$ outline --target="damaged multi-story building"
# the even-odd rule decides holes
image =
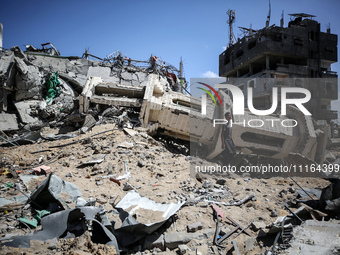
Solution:
[[[233,139],[236,145],[247,154],[252,153],[278,159],[287,159],[290,163],[294,162],[292,154],[297,154],[322,163],[328,137],[330,137],[330,128],[328,124],[337,117],[337,111],[331,110],[331,101],[338,99],[338,93],[337,74],[331,70],[331,64],[337,62],[337,35],[331,33],[329,28],[326,32],[320,32],[320,23],[314,20],[315,16],[306,14],[290,14],[292,18],[287,27],[283,26],[283,15],[279,26],[269,26],[269,18],[266,23],[266,27],[260,30],[241,28],[246,32],[244,37],[235,42],[233,38],[232,27],[235,17],[235,11],[228,10],[230,30],[230,44],[219,57],[219,76],[227,79],[227,84],[235,85],[244,95],[244,101],[245,111],[243,115],[233,115]],[[312,98],[303,105],[310,112],[311,116],[302,113],[297,107],[289,106],[286,114],[281,114],[281,90],[283,88],[302,88],[310,92]],[[219,137],[215,132],[207,141],[208,158],[213,158],[221,152]],[[251,97],[252,109],[263,110],[271,109],[275,106],[274,102],[278,99],[276,111],[269,115],[261,116],[248,110]],[[289,119],[296,121],[296,127],[286,127],[269,123],[268,120],[274,122],[285,121]],[[285,93],[283,98],[298,99],[304,96],[300,93]],[[224,100],[223,112],[233,111],[233,103]],[[219,94],[224,97],[229,95],[233,101],[233,94],[230,90],[220,89]],[[223,119],[223,114],[216,114],[216,108],[213,119],[217,116]],[[210,135],[202,135],[207,138]],[[277,94],[273,93],[276,88]],[[248,95],[249,90],[252,94]]]
[[[266,107],[271,98],[272,87],[300,87],[308,89],[311,93],[311,99],[306,105],[307,109],[311,112],[314,119],[327,121],[328,123],[332,120],[337,119],[337,112],[331,109],[331,101],[338,99],[338,94],[337,73],[331,70],[331,65],[337,62],[337,35],[332,33],[329,27],[326,32],[322,32],[320,28],[320,23],[314,20],[315,16],[302,13],[290,14],[292,20],[288,23],[288,27],[284,27],[283,15],[279,26],[269,26],[269,21],[264,29],[256,30],[242,28],[246,33],[244,37],[229,45],[224,52],[219,55],[219,75],[222,77],[227,77],[229,81],[238,86],[246,93],[248,87],[252,87],[254,94],[254,105],[259,108]]]

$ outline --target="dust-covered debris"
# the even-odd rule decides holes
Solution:
[[[294,178],[294,181],[284,178],[257,179],[248,177],[244,178],[238,176],[204,175],[205,181],[201,182],[190,176],[188,156],[170,151],[162,143],[138,133],[133,136],[127,136],[123,130],[113,130],[111,124],[94,127],[91,133],[78,135],[75,139],[57,140],[6,148],[5,152],[8,158],[2,158],[2,168],[7,168],[11,165],[18,165],[19,177],[24,174],[29,175],[34,173],[33,168],[39,166],[39,158],[43,155],[43,164],[50,167],[51,172],[78,187],[85,203],[81,204],[80,200],[73,203],[68,195],[60,198],[72,208],[88,204],[102,207],[107,215],[106,228],[119,229],[122,225],[119,214],[115,207],[129,191],[122,190],[127,182],[142,196],[161,204],[186,202],[178,212],[163,223],[159,229],[149,234],[138,241],[124,248],[128,253],[157,249],[165,254],[175,254],[179,244],[186,244],[189,248],[187,252],[196,252],[204,246],[210,251],[224,252],[234,248],[230,241],[235,237],[241,254],[247,250],[250,254],[263,253],[267,250],[271,250],[276,234],[275,230],[281,230],[280,224],[272,225],[276,218],[271,216],[274,210],[279,218],[292,214],[286,209],[285,204],[303,220],[315,218],[323,219],[316,216],[316,212],[308,212],[307,209],[297,211],[301,202],[308,203],[313,210],[323,211],[306,194],[298,193],[301,185],[305,191],[315,189],[321,191],[332,183],[328,181],[316,178]],[[0,228],[2,240],[12,236],[33,234],[31,229],[19,221],[19,217],[33,218],[36,213],[33,203],[28,208],[23,202],[4,205],[1,210]],[[7,175],[1,175],[1,189],[3,196],[8,198],[22,194],[8,183],[18,184],[22,192],[29,196],[34,189],[48,177],[43,175],[37,176],[26,184],[18,178],[11,178]],[[228,216],[242,226],[223,242],[225,249],[213,244],[216,227],[210,203],[219,207],[223,217],[219,216],[221,223],[221,236],[237,227],[225,217]],[[77,167],[88,158],[97,156],[96,151],[107,147],[111,147],[102,163]],[[165,219],[155,209],[151,215],[144,209],[136,209],[134,215],[144,223],[153,218],[157,220]],[[258,241],[246,245],[249,236],[244,232],[243,227]],[[111,180],[124,175],[130,171],[129,179],[119,179],[120,185]],[[136,145],[127,149],[118,146],[125,141]],[[188,226],[200,222],[195,232],[188,232]],[[293,225],[300,224],[294,215],[290,215]],[[64,249],[60,239],[55,251]],[[242,200],[254,194],[257,200]],[[196,246],[191,244],[192,240],[196,240]],[[17,249],[4,246],[2,249]],[[21,248],[28,253],[30,248]],[[143,165],[138,165],[138,161],[143,161]],[[45,252],[47,247],[41,246]],[[318,197],[312,195],[315,201]],[[90,252],[84,248],[83,252]]]
[[[316,225],[339,217],[339,181],[318,171],[319,178],[292,178],[288,176],[259,179],[246,173],[242,175],[201,172],[190,174],[190,163],[219,165],[223,158],[218,131],[210,132],[211,117],[202,118],[198,109],[202,101],[184,94],[187,85],[184,78],[175,76],[176,68],[154,56],[146,61],[126,60],[118,51],[99,61],[87,59],[91,55],[87,50],[82,57],[62,57],[53,44],[38,50],[29,44],[24,54],[18,46],[0,52],[0,85],[5,89],[0,91],[4,100],[0,105],[1,150],[0,155],[1,184],[0,211],[0,251],[5,253],[108,254],[122,253],[129,254],[153,253],[168,254],[225,254],[233,251],[242,254],[263,254],[284,252],[291,245],[297,247],[298,234],[293,240],[294,229],[300,229],[311,218]],[[338,140],[328,140],[328,126],[317,124],[294,108],[288,108],[289,113],[305,125],[300,129],[270,130],[271,134],[281,143],[282,148],[275,143],[270,143],[261,130],[240,127],[236,128],[240,152],[232,160],[239,166],[285,165],[310,167],[322,162],[332,168],[336,178],[339,163]],[[233,103],[229,96],[222,91],[222,95],[229,106]],[[288,141],[295,140],[297,145],[291,149]],[[189,124],[192,119],[197,122],[194,128]],[[248,142],[241,140],[242,133]],[[339,128],[333,126],[333,134]],[[12,97],[16,102],[6,101]],[[204,132],[209,129],[209,138]]]

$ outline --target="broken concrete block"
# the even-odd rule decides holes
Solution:
[[[339,226],[340,222],[338,220],[328,221],[324,221],[308,220],[293,230],[293,238],[290,242],[291,247],[287,251],[286,249],[286,254],[338,254],[339,249],[340,245],[339,234]]]
[[[200,222],[197,222],[187,225],[187,231],[190,232],[196,232],[197,230],[201,230],[203,227],[202,223]]]
[[[6,53],[0,56],[0,75],[4,75],[4,74],[8,75],[10,68],[10,67],[13,63],[14,59],[14,53],[9,51],[6,52]]]
[[[194,248],[196,248],[196,255],[201,255],[210,254],[209,250],[209,246],[205,244],[201,244],[203,245],[200,245]],[[215,250],[213,254],[219,254],[219,252],[215,252]],[[215,245],[214,247],[216,247]]]
[[[18,110],[19,116],[22,122],[26,124],[30,123],[34,123],[40,120],[39,119],[38,117],[32,117],[31,114],[31,107],[39,104],[40,101],[36,100],[31,100],[29,101],[25,101],[15,102],[14,104],[17,110]]]
[[[185,244],[189,242],[196,237],[197,237],[197,234],[193,233],[189,233],[181,232],[179,233],[166,233],[165,236],[164,241],[165,239],[165,246],[168,248],[172,249],[176,248],[181,244]]]
[[[330,151],[326,150],[325,153],[324,157],[325,159],[326,160],[330,162],[334,162],[336,159],[336,158]]]
[[[258,236],[256,237],[262,237],[266,236],[269,232],[271,230],[267,229],[260,229],[259,233],[258,231]]]
[[[14,57],[14,61],[15,60],[18,71],[22,74],[27,74],[28,70],[27,66],[23,60],[23,59],[16,57]]]
[[[266,224],[263,222],[252,222],[251,227],[252,230],[257,231],[261,229],[262,229],[266,228]]]
[[[54,239],[46,240],[45,243],[47,246],[48,244],[47,249],[52,250],[57,249],[58,245],[58,239],[56,238],[52,238]]]
[[[165,242],[165,246],[170,249],[174,249],[178,247],[178,245],[182,244],[186,244],[192,240],[192,239],[196,239],[200,240],[209,238],[214,235],[215,230],[206,229],[201,233],[188,233],[184,232],[174,233],[166,233],[164,238]]]
[[[90,128],[87,127],[83,127],[79,129],[79,133],[81,134],[85,134],[88,130]]]
[[[133,190],[133,189],[132,185],[127,182],[124,184],[123,191],[128,191]]]
[[[162,235],[158,236],[160,235],[156,233],[147,236],[144,241],[143,248],[146,249],[152,249],[156,247],[157,248],[161,249],[163,251],[165,250],[165,246],[164,235]]]
[[[278,217],[278,214],[277,209],[273,209],[275,210],[271,210],[270,217]]]
[[[218,179],[217,181],[216,179],[216,184],[223,185],[227,182],[226,181],[225,179]]]
[[[96,67],[90,66],[88,70],[87,76],[90,77],[90,76],[94,76],[101,77],[103,79],[105,79],[105,77],[109,77],[111,72],[111,69],[109,67],[97,66]]]
[[[245,245],[245,251],[249,251],[253,249],[256,244],[256,239],[254,238],[250,238],[246,240]]]
[[[30,99],[32,98],[37,99],[41,99],[42,97],[41,90],[42,92],[42,87],[45,82],[44,75],[40,72],[38,67],[31,65],[26,65],[23,60],[17,59],[16,64],[17,62],[17,68],[19,64],[20,65],[20,69],[21,71],[17,74],[15,78],[16,80],[16,87],[15,100],[19,101],[25,99]]]
[[[17,130],[19,129],[18,120],[15,114],[0,113],[0,130],[5,131],[13,130]]]
[[[96,120],[95,119],[92,115],[88,114],[85,117],[85,118],[84,122],[83,127],[91,128],[92,127],[96,124]]]
[[[179,254],[186,254],[186,253],[189,249],[189,247],[187,245],[183,244],[181,245],[178,246],[179,251],[178,249]]]
[[[205,180],[202,185],[202,187],[206,188],[210,188],[212,186],[212,182],[209,180]]]
[[[137,165],[140,167],[146,166],[145,165],[142,161],[138,160]]]

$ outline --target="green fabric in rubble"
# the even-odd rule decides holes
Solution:
[[[31,219],[31,220],[25,217],[21,217],[23,218],[19,218],[19,221],[23,223],[25,223],[31,226],[32,227],[36,228],[38,224],[37,218],[36,220],[35,218]]]
[[[46,83],[47,89],[47,93],[46,100],[51,99],[59,95],[60,95],[60,89],[58,86],[60,85],[60,81],[58,79],[58,72],[53,72],[53,74],[48,78]]]

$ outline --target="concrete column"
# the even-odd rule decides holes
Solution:
[[[3,46],[3,25],[4,24],[0,23],[0,48],[4,47]]]
[[[266,68],[268,71],[270,66],[269,63],[270,63],[269,60],[269,55],[266,55]]]
[[[252,75],[253,75],[253,64],[249,64],[249,74]]]

